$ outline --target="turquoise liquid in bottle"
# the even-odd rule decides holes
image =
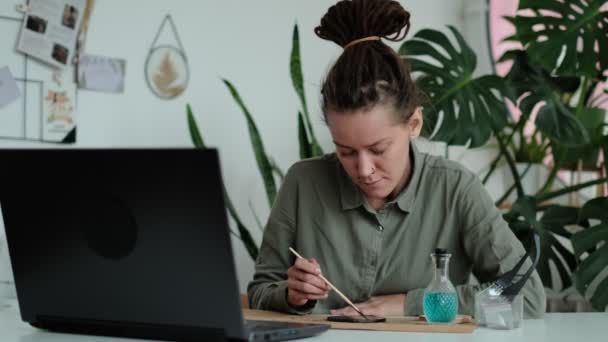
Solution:
[[[433,279],[425,290],[423,298],[423,310],[428,322],[433,323],[449,323],[455,320],[458,310],[458,297],[455,289],[448,277],[448,268],[450,255],[445,249],[437,248],[431,256],[434,269],[434,274]]]
[[[423,309],[429,322],[435,322],[448,323],[454,320],[458,311],[458,299],[456,293],[450,293],[437,292],[433,293],[425,293],[423,300]]]

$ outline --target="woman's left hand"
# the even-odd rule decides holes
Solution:
[[[375,296],[364,302],[354,304],[366,315],[371,315],[384,317],[391,316],[404,316],[406,294],[396,294],[392,295]],[[352,307],[347,306],[340,309],[331,310],[331,315],[343,315],[350,316],[359,315]]]

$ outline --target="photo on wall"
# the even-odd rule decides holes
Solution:
[[[69,54],[69,50],[64,46],[60,44],[53,44],[52,57],[54,60],[64,65],[67,63],[67,59]]]
[[[66,4],[64,8],[64,10],[62,20],[62,25],[71,29],[75,29],[77,21],[78,15],[78,9],[74,6],[67,4]]]
[[[46,31],[47,25],[47,21],[44,19],[40,17],[33,15],[28,15],[26,21],[26,29],[40,34],[44,34]]]

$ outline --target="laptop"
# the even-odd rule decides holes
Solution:
[[[0,151],[0,201],[22,320],[36,327],[63,332],[182,341],[277,341],[312,336],[328,330],[329,325],[268,322],[245,322],[240,305],[238,286],[224,201],[218,151],[211,149],[10,149]]]

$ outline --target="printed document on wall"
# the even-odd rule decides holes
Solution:
[[[30,0],[29,8],[24,18],[17,46],[17,50],[58,68],[62,69],[71,63],[73,57],[82,16],[87,0]]]
[[[76,124],[76,84],[73,82],[63,82],[59,83],[51,81],[52,82],[45,82],[44,90],[43,121],[43,126],[42,137],[44,141],[62,141],[74,128]]]

